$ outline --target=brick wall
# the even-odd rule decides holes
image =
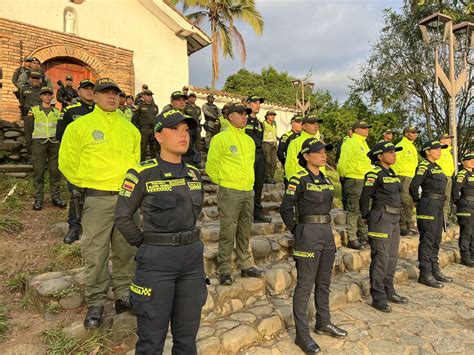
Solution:
[[[0,18],[0,66],[3,70],[3,87],[0,91],[0,118],[11,121],[20,120],[20,112],[17,99],[13,93],[16,89],[10,80],[14,71],[19,65],[21,57],[36,56],[43,62],[56,57],[69,57],[82,62],[97,78],[104,77],[112,77],[125,92],[134,92],[134,78],[133,51],[59,32],[49,30],[10,20]]]

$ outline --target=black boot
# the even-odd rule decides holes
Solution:
[[[433,277],[439,282],[447,283],[451,283],[453,280],[453,278],[442,274],[440,270],[436,270],[438,271],[433,271]]]
[[[38,211],[42,209],[43,205],[43,201],[39,200],[35,200],[33,207],[33,211],[34,210]]]
[[[320,327],[321,326],[316,326],[314,331],[318,334],[322,334],[329,335],[336,338],[343,338],[347,336],[348,332],[342,329],[331,323],[330,324]]]
[[[84,326],[86,329],[90,329],[99,328],[102,323],[103,319],[104,306],[90,306],[86,315],[84,322]]]
[[[116,300],[114,305],[115,311],[118,314],[126,312],[131,310],[131,306],[129,297],[127,297],[120,299]]]
[[[63,240],[63,242],[67,244],[71,244],[76,241],[80,239],[80,230],[70,228],[67,233]]]
[[[440,288],[444,287],[443,283],[437,281],[433,276],[434,275],[428,274],[430,275],[420,275],[418,279],[418,283],[423,284],[430,287],[436,288]]]
[[[67,206],[66,202],[65,202],[59,198],[53,198],[52,200],[52,204],[57,207],[61,208],[65,208]]]
[[[295,344],[300,347],[305,354],[312,354],[317,353],[321,351],[321,349],[317,343],[311,338],[311,336],[302,337],[297,334],[295,338]]]
[[[470,267],[474,267],[474,260],[472,260],[469,253],[461,253],[461,264]]]

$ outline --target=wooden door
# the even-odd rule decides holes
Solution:
[[[80,81],[84,79],[89,79],[95,82],[95,78],[88,68],[84,65],[77,62],[75,62],[68,58],[54,58],[54,59],[47,61],[43,64],[43,69],[45,70],[45,74],[50,78],[53,84],[55,97],[56,97],[56,93],[59,88],[58,83],[57,85],[58,80],[62,80],[65,85],[65,77],[70,74],[73,78],[73,86],[76,90]],[[62,108],[60,102],[56,103],[56,107],[60,109]]]

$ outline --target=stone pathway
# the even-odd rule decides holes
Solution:
[[[370,297],[360,302],[348,304],[343,308],[332,313],[332,321],[349,332],[347,339],[339,339],[313,334],[314,338],[322,348],[324,354],[474,354],[474,271],[458,264],[453,264],[442,271],[455,278],[454,283],[445,285],[444,289],[438,290],[427,287],[411,281],[398,285],[397,290],[400,294],[409,297],[410,301],[408,305],[392,305],[393,312],[389,314],[378,312],[369,306]],[[281,354],[302,354],[301,350],[293,344],[295,328],[290,328],[277,338],[249,348],[238,354],[276,355]]]

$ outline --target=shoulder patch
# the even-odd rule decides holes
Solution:
[[[308,175],[308,172],[304,170],[297,172],[296,176],[304,176]]]
[[[421,163],[419,167],[418,165],[418,168],[416,172],[416,175],[424,175],[425,171],[429,168],[425,165],[421,165]]]
[[[197,171],[199,171],[199,169],[198,169],[194,166],[191,164],[186,163],[186,167],[191,168]]]
[[[81,104],[82,103],[78,102],[74,104],[72,104],[70,105],[65,107],[64,112],[65,112],[70,109],[72,108],[81,106]]]
[[[156,166],[158,166],[158,163],[156,159],[150,159],[145,161],[139,162],[136,168],[136,171],[139,173],[146,169]]]
[[[427,160],[423,160],[420,164],[420,166],[427,166],[431,163]]]

